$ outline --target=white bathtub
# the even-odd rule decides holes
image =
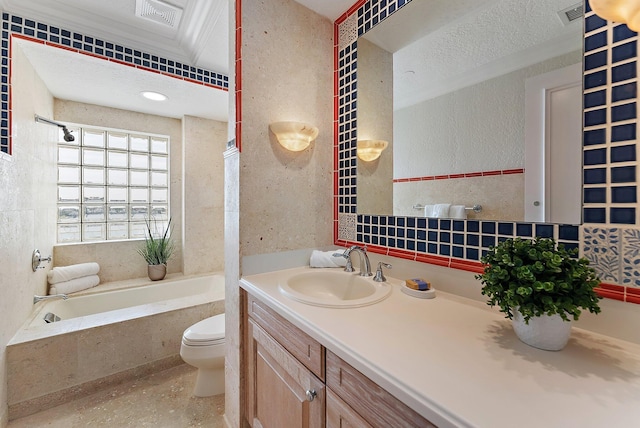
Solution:
[[[224,275],[220,274],[188,277],[173,276],[157,282],[138,280],[101,285],[78,295],[74,294],[66,300],[41,301],[34,305],[34,312],[7,345],[8,401],[10,419],[20,417],[67,401],[110,384],[114,384],[181,363],[179,352],[183,331],[195,322],[224,312]],[[56,322],[46,323],[43,316],[51,312],[62,319]]]
[[[192,301],[197,302],[205,302],[224,298],[224,275],[209,275],[208,276],[186,277],[179,277],[156,282],[148,282],[123,288],[113,288],[106,290],[100,286],[91,289],[89,293],[78,295],[72,295],[66,300],[58,299],[39,302],[36,306],[40,305],[28,326],[45,325],[44,316],[48,313],[53,313],[62,320],[66,320],[128,308],[146,305],[156,304],[151,307],[138,309],[164,310],[187,305]]]

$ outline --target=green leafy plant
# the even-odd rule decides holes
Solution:
[[[144,244],[138,249],[138,253],[142,256],[149,265],[155,265],[166,264],[173,254],[175,249],[175,244],[171,237],[171,220],[170,218],[167,227],[162,230],[158,227],[157,221],[155,220],[145,220],[147,229]]]
[[[567,251],[562,244],[557,245],[552,238],[537,238],[531,240],[518,238],[502,241],[481,258],[484,265],[484,273],[475,277],[483,283],[482,294],[489,297],[487,304],[491,306],[498,306],[508,319],[513,319],[513,309],[518,308],[527,324],[532,317],[557,314],[565,321],[578,320],[582,308],[596,314],[600,312],[598,302],[600,298],[593,290],[600,282],[594,269],[588,266],[590,262],[585,258],[577,258],[577,249]]]

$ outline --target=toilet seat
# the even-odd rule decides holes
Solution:
[[[220,314],[200,321],[185,330],[182,340],[183,344],[191,346],[206,346],[210,345],[223,344],[225,340],[225,314]]]

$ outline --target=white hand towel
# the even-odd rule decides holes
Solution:
[[[59,294],[61,293],[68,294],[87,289],[91,288],[99,284],[100,281],[98,275],[91,275],[83,277],[74,279],[69,281],[59,282],[54,285],[50,286],[49,294]]]
[[[449,209],[449,217],[453,219],[466,219],[467,215],[466,210],[464,205],[452,205]]]
[[[342,254],[344,251],[344,249],[335,249],[337,250],[323,252],[318,250],[313,250],[310,259],[310,267],[321,268],[342,267],[346,266],[347,260],[343,257],[334,257],[333,254]]]
[[[449,216],[449,210],[451,205],[449,204],[435,204],[434,207],[434,213],[433,217],[440,218],[448,218]]]
[[[72,265],[61,267],[55,267],[49,271],[47,275],[49,284],[55,284],[92,275],[96,275],[99,271],[99,263],[91,262],[89,263],[85,263]]]
[[[430,204],[428,205],[424,205],[424,217],[434,217],[434,205]]]

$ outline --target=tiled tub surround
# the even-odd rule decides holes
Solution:
[[[46,302],[39,303],[35,308],[33,316],[7,345],[7,358],[9,419],[14,419],[51,407],[111,385],[181,363],[179,354],[182,334],[186,328],[198,321],[224,312],[224,276],[217,275],[186,278],[179,275],[173,275],[159,283],[137,280],[103,284],[78,297],[94,297],[97,305],[104,299],[103,293],[111,294],[143,287],[152,300],[156,294],[168,292],[175,297],[169,296],[160,301],[68,319],[45,325],[34,317],[42,315],[40,306],[45,306]],[[182,284],[190,280],[203,281],[209,284],[201,294],[180,297]],[[90,302],[82,306],[94,306]],[[175,286],[174,291],[168,289]]]
[[[17,37],[55,47],[152,72],[162,74],[171,77],[228,91],[228,76],[216,72],[185,64],[135,49],[69,30],[8,13],[2,13],[2,63],[0,67],[0,153],[11,154],[12,135],[11,126],[11,86],[10,82],[11,64],[11,37]]]
[[[583,225],[536,224],[523,222],[430,219],[356,214],[357,198],[356,167],[357,107],[357,37],[411,1],[403,0],[361,0],[335,22],[335,85],[336,151],[335,155],[334,232],[335,243],[340,245],[365,244],[373,252],[475,272],[481,272],[480,259],[490,246],[509,237],[552,237],[569,247],[579,247],[604,280],[599,294],[610,298],[640,304],[640,252],[635,249],[635,237],[640,236],[638,215],[636,138],[637,120],[637,35],[624,25],[607,22],[597,17],[585,4],[584,159]]]

